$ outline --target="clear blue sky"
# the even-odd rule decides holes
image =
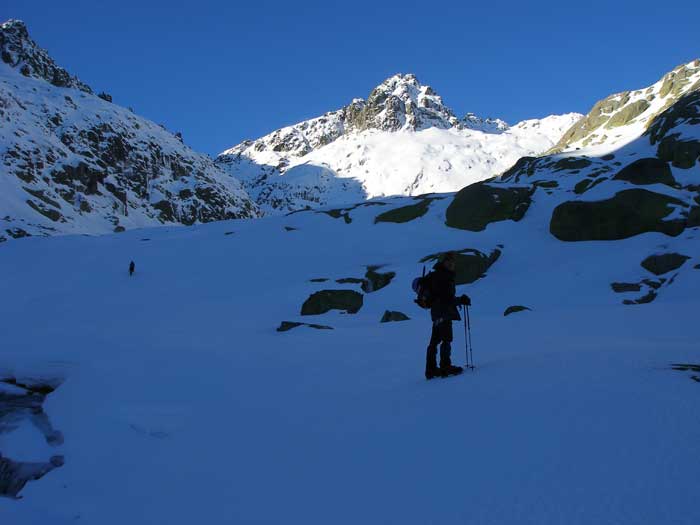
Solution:
[[[676,65],[700,57],[700,1],[643,2],[586,0],[547,2],[506,2],[494,0],[479,2],[307,1],[267,2],[203,1],[87,1],[1,0],[0,17],[24,19],[33,38],[63,66],[99,91],[111,92],[115,102],[184,135],[185,142],[200,151],[214,154],[247,138],[256,138],[272,130],[339,108],[358,96],[364,99],[375,85],[396,72],[414,72],[421,82],[431,85],[460,117],[467,112],[502,118],[509,122],[571,111],[586,113],[595,101],[613,92],[648,86]]]

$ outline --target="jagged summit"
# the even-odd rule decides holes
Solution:
[[[356,98],[349,105],[321,116],[279,129],[254,141],[245,141],[221,153],[215,161],[243,183],[249,193],[266,212],[275,213],[313,206],[342,203],[387,195],[416,195],[421,193],[455,191],[467,184],[496,175],[509,167],[520,157],[541,153],[555,144],[565,130],[582,117],[579,113],[521,122],[512,127],[500,119],[481,118],[471,112],[460,120],[430,86],[421,84],[415,75],[399,73],[386,79],[372,90],[366,100]]]
[[[24,76],[45,80],[57,87],[65,87],[78,89],[87,93],[93,93],[92,89],[86,84],[55,63],[46,50],[38,46],[30,36],[25,23],[21,20],[11,19],[0,25],[0,52],[3,62],[16,69]]]
[[[451,109],[445,106],[440,96],[429,86],[421,84],[414,74],[397,74],[390,77],[373,89],[359,114],[350,116],[349,125],[359,130],[370,129],[378,129],[386,131],[397,131],[403,129],[408,129],[416,131],[433,127],[445,129],[458,125],[458,121]]]

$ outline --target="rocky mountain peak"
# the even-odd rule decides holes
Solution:
[[[12,19],[0,24],[0,54],[3,62],[16,69],[24,76],[45,80],[55,86],[73,88],[89,93],[93,90],[87,85],[56,64],[46,51],[37,45],[31,38],[24,22]]]
[[[348,120],[349,127],[360,130],[371,129],[377,129],[387,131],[410,130],[417,131],[431,127],[446,129],[457,125],[458,121],[451,109],[444,105],[441,97],[429,86],[421,84],[414,74],[397,74],[390,77],[373,89],[364,105],[357,107],[357,111],[349,111]]]

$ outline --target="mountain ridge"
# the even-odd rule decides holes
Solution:
[[[111,97],[103,93],[95,95],[91,88],[59,66],[31,39],[25,25],[19,21],[13,20],[0,25],[0,160],[3,170],[0,185],[0,242],[15,238],[73,233],[97,234],[162,224],[191,224],[229,218],[259,216],[258,210],[238,181],[221,171],[208,156],[196,152],[184,144],[180,136],[111,102]]]
[[[499,119],[482,118],[470,112],[459,120],[432,87],[420,83],[415,75],[399,73],[391,76],[372,89],[367,99],[356,98],[342,108],[274,131],[255,140],[247,140],[226,150],[216,157],[216,162],[244,184],[246,189],[266,213],[281,213],[299,209],[393,195],[415,195],[421,193],[455,191],[468,184],[491,177],[508,168],[522,156],[543,153],[557,142],[565,130],[583,116],[577,113],[527,120],[511,126]]]

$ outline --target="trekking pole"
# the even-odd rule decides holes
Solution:
[[[465,342],[466,365],[467,368],[470,368],[469,349],[468,345],[467,326],[467,318],[465,312],[465,305],[462,305],[463,315],[464,326]]]
[[[466,315],[468,331],[469,349],[470,353],[471,369],[474,370],[475,366],[474,367],[473,354],[473,347],[471,339],[470,317],[469,316],[469,307],[467,304],[466,309]]]

